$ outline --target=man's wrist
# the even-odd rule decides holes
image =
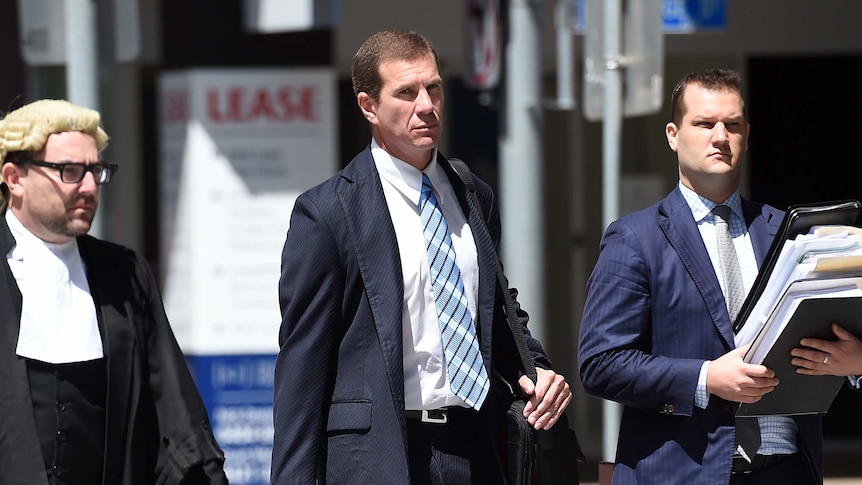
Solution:
[[[708,406],[709,400],[709,395],[707,391],[707,378],[709,361],[705,361],[702,365],[699,374],[695,397],[695,405],[703,410]]]

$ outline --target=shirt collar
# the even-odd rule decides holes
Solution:
[[[441,186],[441,177],[445,176],[437,162],[437,148],[433,150],[430,162],[423,172],[413,166],[385,151],[373,138],[371,144],[371,153],[380,177],[398,190],[408,200],[418,207],[422,184],[422,173],[427,174],[434,188],[438,200],[442,205],[444,196],[437,188]]]
[[[686,186],[680,181],[678,185],[680,190],[692,213],[696,222],[700,222],[704,219],[711,215],[712,211],[718,204],[698,194]],[[738,189],[725,201],[721,204],[731,207],[731,212],[744,221],[741,205],[741,197]]]
[[[70,257],[73,257],[77,248],[77,240],[74,238],[66,243],[50,243],[41,239],[24,226],[11,209],[7,209],[4,217],[15,241],[15,244],[6,257],[22,261],[26,252],[26,248],[36,246],[44,246],[65,261]]]

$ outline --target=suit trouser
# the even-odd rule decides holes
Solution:
[[[444,424],[422,422],[417,419],[407,419],[408,454],[412,485],[499,485],[505,482],[501,475],[499,463],[484,422],[474,410],[461,408],[451,409],[447,411],[448,422]]]
[[[733,474],[730,481],[730,485],[819,485],[823,482],[816,480],[812,475],[811,469],[803,452],[796,452],[767,467],[745,474]]]

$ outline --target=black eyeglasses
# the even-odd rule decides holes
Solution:
[[[55,163],[42,160],[24,159],[14,160],[14,163],[23,164],[29,164],[37,166],[56,169],[60,172],[60,178],[62,182],[71,184],[81,182],[85,176],[87,172],[92,172],[96,183],[100,185],[109,183],[113,175],[119,167],[116,164],[102,163],[87,164],[78,162],[67,162]]]

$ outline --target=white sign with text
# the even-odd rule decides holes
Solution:
[[[277,338],[280,321],[277,293],[281,253],[293,204],[299,194],[335,173],[337,162],[335,73],[329,69],[277,69],[199,69],[166,73],[159,79],[161,272],[166,310],[183,352],[194,354],[277,353]]]

